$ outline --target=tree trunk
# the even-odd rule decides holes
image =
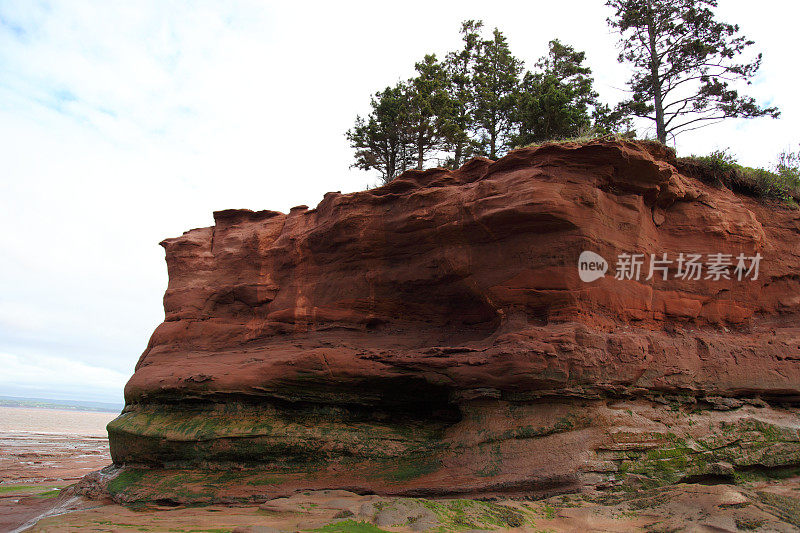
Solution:
[[[418,136],[417,145],[417,170],[423,170],[424,160],[424,135],[421,131]]]
[[[460,166],[460,163],[462,155],[462,144],[460,141],[455,144],[455,150],[453,162],[453,168],[457,170]]]
[[[394,179],[395,175],[396,162],[394,150],[392,150],[386,159],[385,172],[383,178],[384,183],[388,183]]]
[[[650,61],[652,84],[655,112],[655,119],[657,131],[657,140],[665,145],[667,141],[667,136],[663,106],[663,99],[661,83],[659,75],[659,70],[658,53],[656,43],[656,33],[655,22],[651,8],[648,3],[648,29]]]

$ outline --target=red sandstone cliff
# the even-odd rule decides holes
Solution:
[[[288,214],[234,210],[215,212],[215,225],[163,241],[169,272],[165,322],[156,329],[126,388],[126,412],[108,427],[115,463],[244,464],[265,467],[286,474],[286,486],[343,486],[390,492],[465,492],[570,490],[628,482],[633,472],[655,484],[726,469],[800,465],[800,419],[792,406],[800,396],[800,211],[740,197],[682,174],[672,154],[657,145],[601,141],[517,150],[496,162],[477,158],[458,170],[409,171],[385,187],[346,195],[329,192],[315,209],[295,208]],[[708,280],[650,279],[630,280],[615,280],[613,260],[621,253],[762,255],[758,280]],[[667,479],[656,480],[645,451],[665,447],[692,449],[714,444],[719,452],[700,453]],[[609,276],[587,284],[578,278],[577,260],[582,250],[594,251],[611,262]]]

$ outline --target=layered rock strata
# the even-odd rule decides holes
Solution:
[[[392,494],[543,494],[630,485],[650,486],[711,476],[733,477],[800,467],[800,254],[800,211],[719,190],[694,177],[662,146],[645,143],[600,141],[515,150],[501,160],[474,159],[458,170],[409,171],[384,187],[350,194],[328,193],[316,208],[297,207],[288,212],[229,210],[214,213],[215,224],[164,241],[170,283],[164,298],[166,320],[156,329],[125,390],[126,410],[108,426],[112,456],[117,465],[217,469],[240,468],[272,473],[274,489],[335,488]],[[681,279],[675,261],[648,279],[651,254],[660,259],[699,254],[707,264],[699,279]],[[608,274],[590,283],[579,278],[578,257],[587,250],[608,260]],[[644,256],[640,275],[614,276],[624,254]],[[760,258],[759,269],[737,279],[738,255]],[[717,253],[733,261],[716,280],[707,262]]]

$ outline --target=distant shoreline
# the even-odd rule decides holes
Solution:
[[[91,412],[100,412],[117,413],[121,412],[123,408],[123,404],[116,404],[100,402],[69,400],[62,400],[35,398],[12,397],[0,396],[0,407],[7,407],[30,408],[72,411]]]

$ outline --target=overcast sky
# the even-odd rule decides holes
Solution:
[[[352,155],[343,134],[368,107],[370,93],[411,75],[414,63],[426,53],[442,54],[459,46],[459,22],[470,17],[500,28],[507,35],[512,51],[530,66],[546,52],[548,40],[556,37],[586,52],[602,99],[612,103],[621,100],[628,69],[616,63],[615,37],[606,26],[607,9],[601,0],[562,0],[558,2],[304,2],[32,1],[0,1],[0,287],[0,394],[121,402],[123,386],[154,328],[163,320],[162,297],[168,279],[159,240],[212,224],[212,211],[230,208],[287,210],[296,204],[316,205],[327,190],[356,191],[375,180],[369,174],[349,168]],[[679,137],[679,152],[690,155],[728,147],[745,164],[769,165],[779,151],[800,143],[796,33],[798,9],[793,2],[720,0],[720,18],[738,24],[764,54],[763,66],[749,94],[784,111],[780,120],[731,121]]]

